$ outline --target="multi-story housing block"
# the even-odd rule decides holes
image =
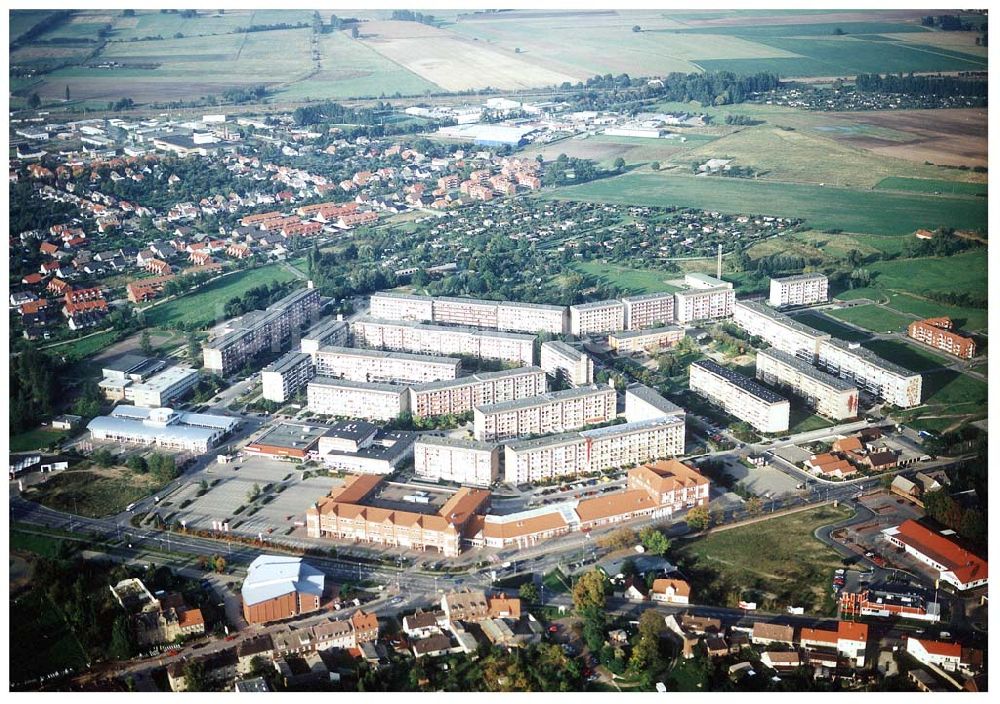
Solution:
[[[534,333],[540,330],[556,334],[564,334],[568,329],[567,307],[563,306],[517,302],[495,301],[462,297],[434,297],[386,292],[379,292],[371,297],[370,316],[378,318],[461,325],[504,331]]]
[[[296,395],[314,377],[316,372],[309,354],[291,351],[263,369],[261,373],[262,389],[262,397],[267,400],[282,403]]]
[[[828,279],[825,275],[817,273],[811,273],[779,278],[771,278],[770,283],[770,290],[769,303],[775,307],[810,305],[828,301]]]
[[[367,383],[324,377],[315,377],[307,386],[308,409],[315,414],[367,419],[390,420],[409,410],[409,399],[407,387],[399,385]]]
[[[589,355],[562,341],[550,341],[542,343],[540,350],[540,365],[551,378],[563,380],[571,386],[582,386],[593,383],[594,367],[593,362]]]
[[[546,374],[540,367],[528,366],[520,368],[477,374],[448,381],[443,381],[411,386],[409,393],[409,406],[414,416],[426,417],[470,412],[477,406],[493,403],[516,400],[539,395],[546,391]]]
[[[329,346],[345,346],[349,340],[350,328],[348,322],[331,318],[321,322],[305,331],[300,338],[300,351],[314,357],[320,347]]]
[[[422,383],[454,379],[458,376],[462,362],[456,358],[344,347],[324,346],[315,353],[316,373],[322,376],[362,382],[391,383]]]
[[[414,469],[416,476],[436,481],[440,480],[475,486],[488,487],[497,480],[499,473],[499,448],[496,444],[484,443],[466,439],[423,435],[414,443]]]
[[[618,300],[605,300],[574,305],[569,307],[570,332],[577,337],[592,334],[603,334],[621,331],[625,329],[625,304]]]
[[[640,383],[632,383],[625,389],[625,417],[628,422],[634,422],[658,418],[664,416],[673,416],[684,418],[686,414],[684,409],[671,402],[651,388]],[[673,454],[683,454],[683,445]]]
[[[483,359],[497,359],[523,365],[533,364],[534,336],[498,331],[376,319],[363,317],[352,322],[352,333],[355,344],[360,346],[425,354],[468,356]]]
[[[833,338],[820,343],[817,363],[820,368],[840,378],[855,382],[859,389],[896,406],[904,408],[919,405],[921,401],[922,385],[922,376],[884,359],[863,347]]]
[[[788,401],[746,377],[722,366],[711,360],[705,359],[690,364],[690,388],[721,407],[724,411],[750,424],[761,432],[772,433],[785,432],[789,426],[790,405]]]
[[[651,327],[668,325],[674,321],[674,294],[661,292],[627,297],[620,299],[624,305],[624,330],[633,331]]]
[[[433,321],[433,297],[427,296],[404,294],[388,291],[382,291],[371,296],[369,313],[371,317],[392,320],[423,321]]]
[[[952,332],[953,322],[948,318],[932,318],[924,320],[915,321],[908,326],[908,337],[941,350],[949,354],[965,359],[970,359],[975,356],[976,345],[974,339]]]
[[[619,354],[628,354],[642,352],[648,350],[658,350],[675,346],[685,337],[685,329],[675,326],[666,326],[614,333],[608,336],[608,345]]]
[[[491,442],[528,435],[564,432],[592,424],[608,422],[616,417],[616,393],[613,387],[591,385],[563,391],[546,393],[536,397],[478,406],[474,410],[474,435],[477,440]]]
[[[433,322],[491,329],[497,329],[497,302],[457,297],[436,297],[433,301]]]
[[[772,348],[759,351],[756,360],[756,375],[758,379],[773,386],[789,390],[797,396],[804,398],[807,405],[821,415],[837,420],[858,416],[858,390],[856,386],[844,380],[826,373],[799,358],[777,349]]]
[[[761,303],[749,301],[736,301],[733,308],[733,322],[752,336],[760,337],[773,348],[813,363],[817,358],[821,344],[830,339],[831,335],[802,324],[787,315],[780,313]]]
[[[695,288],[674,292],[674,314],[676,322],[683,324],[688,324],[696,321],[721,319],[732,315],[735,298],[735,293],[730,282],[721,282],[725,285],[709,288]]]

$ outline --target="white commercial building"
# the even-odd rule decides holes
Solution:
[[[804,399],[807,405],[821,415],[838,421],[858,416],[858,388],[851,383],[822,371],[803,360],[777,349],[772,348],[759,351],[756,358],[756,376],[760,381],[785,389]]]
[[[400,385],[366,383],[320,377],[315,377],[307,386],[308,409],[315,414],[367,419],[392,420],[409,409],[408,387]]]
[[[593,362],[589,355],[562,341],[550,341],[542,343],[540,350],[540,365],[552,379],[562,379],[571,386],[582,386],[593,383],[594,367]]]
[[[592,334],[603,334],[621,331],[625,329],[625,304],[619,300],[605,300],[574,305],[569,307],[570,332],[577,337]]]
[[[152,408],[119,405],[109,415],[96,417],[87,426],[94,440],[104,440],[128,444],[151,445],[167,449],[185,450],[193,452],[206,452],[239,425],[239,419],[225,416],[177,412],[168,407]]]
[[[173,400],[182,396],[195,386],[199,380],[199,372],[191,367],[181,366],[167,368],[167,369],[149,378],[145,382],[134,384],[126,388],[126,397],[131,399],[136,406],[154,408],[167,405]]]
[[[267,400],[279,403],[283,403],[297,394],[316,375],[310,354],[292,351],[286,354],[263,369],[261,373],[262,389],[262,397]]]
[[[465,439],[423,435],[414,444],[414,469],[416,476],[435,481],[448,481],[472,486],[487,487],[497,480],[499,473],[499,448],[496,444],[486,443]]]
[[[748,423],[759,431],[767,433],[777,433],[787,431],[789,426],[790,405],[788,401],[744,376],[707,359],[696,361],[690,365],[690,388],[719,406],[727,413]]]
[[[730,282],[719,282],[724,285],[711,288],[692,288],[674,293],[674,312],[676,323],[687,324],[697,321],[718,319],[732,316],[735,293]]]
[[[421,383],[457,378],[462,362],[456,358],[355,348],[326,346],[319,349],[315,355],[316,373],[322,376],[364,382]]]
[[[534,344],[535,336],[490,330],[482,330],[464,327],[454,327],[401,321],[381,320],[364,317],[352,321],[352,333],[355,345],[384,349],[426,354],[466,356],[484,359],[496,359],[523,365],[533,364]]]
[[[300,341],[300,351],[314,356],[321,347],[328,346],[345,346],[349,339],[350,328],[348,322],[331,318],[312,327],[302,334]]]
[[[761,303],[749,301],[736,301],[733,308],[733,322],[750,335],[760,337],[773,348],[813,363],[818,357],[820,346],[823,342],[831,339],[831,335],[802,324],[787,315],[780,313]]]
[[[405,431],[385,431],[370,423],[363,421],[344,421],[333,424],[319,439],[313,457],[333,469],[354,474],[373,474],[384,475],[392,472],[413,455],[416,433]]]
[[[676,326],[660,327],[614,333],[608,336],[608,345],[619,354],[629,354],[648,351],[655,351],[676,346],[685,335],[684,329]]]
[[[770,283],[769,303],[775,307],[809,305],[828,301],[828,279],[824,274],[810,273],[781,278],[771,278]]]
[[[887,402],[902,408],[912,407],[921,404],[922,384],[922,376],[886,360],[860,345],[849,343],[832,337],[820,344],[817,363],[820,368],[838,377],[854,382],[859,389]]]
[[[658,326],[668,325],[674,321],[674,298],[673,293],[660,292],[627,297],[620,299],[624,305],[624,330],[633,331]]]
[[[491,442],[529,435],[555,433],[581,428],[586,425],[608,422],[616,417],[617,394],[612,386],[591,385],[568,390],[546,393],[532,398],[483,405],[474,408],[474,437],[480,441]]]
[[[630,466],[683,454],[685,431],[685,420],[683,414],[664,416],[577,432],[571,432],[534,439],[512,441],[505,445],[504,482],[515,485],[543,481],[558,477],[593,473]]]
[[[434,382],[411,386],[409,393],[409,406],[414,416],[423,417],[468,413],[480,405],[521,399],[538,395],[546,391],[546,374],[539,366],[526,366],[521,368],[476,374],[454,380]]]

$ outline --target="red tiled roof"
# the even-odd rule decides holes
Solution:
[[[946,657],[961,657],[962,653],[961,645],[957,643],[949,643],[940,641],[912,638],[916,641],[930,654]]]
[[[946,566],[963,583],[988,578],[988,564],[985,560],[963,548],[946,537],[929,529],[913,520],[907,520],[897,528],[897,533],[894,537],[942,565]]]
[[[862,642],[867,642],[868,638],[868,625],[863,623],[847,621],[839,621],[837,633],[840,639]]]

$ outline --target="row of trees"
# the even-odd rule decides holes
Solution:
[[[10,429],[12,433],[18,433],[35,427],[39,421],[53,413],[53,400],[56,396],[59,385],[60,362],[49,355],[32,347],[25,346],[23,350],[10,357],[10,400],[9,413]]]
[[[753,93],[761,93],[773,90],[779,86],[780,80],[777,74],[766,72],[742,75],[724,71],[716,72],[687,74],[674,72],[656,81],[633,82],[627,74],[596,76],[576,86],[582,90],[573,100],[574,106],[580,109],[595,109],[626,105],[637,110],[641,108],[644,101],[659,100],[687,102],[694,100],[704,105],[725,105],[745,102]],[[560,87],[567,90],[574,88],[573,84],[566,82]]]
[[[889,93],[924,96],[928,95],[944,97],[967,96],[987,97],[988,92],[988,81],[967,79],[954,76],[921,76],[897,74],[887,74],[883,76],[877,73],[856,75],[855,86],[859,92],[876,93]]]
[[[393,10],[391,16],[391,20],[402,21],[409,21],[421,23],[433,26],[437,24],[434,15],[425,14],[418,12],[414,12],[410,10]]]

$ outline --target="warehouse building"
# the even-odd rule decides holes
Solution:
[[[618,300],[605,300],[573,305],[569,307],[570,333],[578,337],[594,334],[604,334],[622,331],[625,327],[625,304]]]
[[[759,351],[756,360],[756,375],[758,379],[768,384],[787,390],[804,399],[807,405],[821,415],[838,421],[858,416],[858,389],[853,384],[824,372],[804,361],[778,349],[771,348]]]
[[[109,415],[95,417],[87,426],[94,440],[103,440],[121,443],[142,445],[196,452],[206,452],[217,444],[240,423],[238,419],[224,416],[179,412],[167,407],[153,408],[120,405],[115,407]]]
[[[667,325],[674,321],[674,298],[673,293],[660,292],[627,297],[620,299],[624,305],[624,329],[628,331],[636,331],[641,329]]]
[[[722,366],[711,360],[705,359],[690,364],[690,388],[719,406],[727,413],[748,423],[759,431],[767,433],[777,433],[786,431],[789,426],[790,405],[788,401],[746,377]]]
[[[841,378],[854,382],[860,390],[903,409],[921,404],[922,378],[919,373],[912,372],[880,357],[866,348],[831,337],[820,344],[817,362],[819,368]]]
[[[314,356],[321,346],[345,346],[349,339],[350,328],[347,321],[330,318],[310,328],[302,334],[300,341],[300,351]]]
[[[828,279],[825,275],[817,273],[811,273],[779,278],[770,278],[770,288],[769,303],[775,307],[811,305],[828,301]]]
[[[365,382],[388,383],[419,383],[455,379],[461,368],[461,362],[458,358],[414,354],[357,348],[327,346],[319,349],[315,356],[316,373],[323,376]]]
[[[495,359],[522,365],[533,364],[534,346],[534,336],[491,330],[482,330],[465,327],[435,325],[402,321],[378,320],[368,317],[361,317],[352,322],[352,336],[356,345],[379,349],[401,351],[422,354],[467,356],[482,359]]]
[[[316,374],[312,358],[308,353],[291,351],[267,366],[261,371],[262,391],[262,397],[267,400],[279,403],[284,403],[293,397],[301,390],[305,388],[308,383]]]
[[[407,386],[358,382],[317,376],[307,386],[308,410],[315,414],[364,419],[387,420],[395,419],[402,413],[409,410],[409,398]]]
[[[473,412],[474,407],[486,404],[517,400],[538,395],[546,391],[546,374],[539,366],[528,366],[520,368],[475,374],[467,377],[412,386],[409,391],[409,407],[414,416],[425,417]]]
[[[270,555],[258,555],[249,566],[241,591],[244,618],[250,624],[261,624],[290,618],[319,610],[325,587],[325,577],[323,573],[300,558]]]
[[[414,444],[414,469],[416,476],[433,481],[447,481],[473,486],[488,487],[499,478],[499,448],[496,444],[480,442],[468,439],[423,435]]]
[[[174,400],[182,397],[189,391],[198,384],[200,377],[198,371],[190,367],[184,366],[174,366],[166,369],[143,382],[129,385],[125,387],[125,398],[132,401],[136,406],[155,408],[167,405]]]
[[[629,354],[650,351],[655,352],[675,346],[684,338],[685,333],[682,328],[675,326],[665,326],[620,332],[609,335],[608,340],[609,346],[619,354]]]
[[[913,322],[908,327],[908,337],[963,359],[970,359],[975,356],[976,345],[974,339],[957,334],[952,331],[953,323],[948,317],[942,318],[931,318]]]
[[[802,324],[787,315],[780,313],[761,303],[750,301],[736,301],[733,308],[733,322],[752,336],[760,337],[773,348],[805,360],[812,364],[818,357],[820,345],[825,341],[831,339],[831,335]]]
[[[527,435],[563,432],[579,428],[587,425],[608,422],[616,417],[616,404],[617,396],[613,386],[600,386],[596,384],[563,391],[551,392],[528,398],[478,406],[474,409],[474,435],[477,440],[485,442],[494,442]]]
[[[571,386],[583,386],[593,383],[594,367],[592,359],[585,353],[562,341],[550,341],[540,344],[540,366],[552,380],[561,380]]]

